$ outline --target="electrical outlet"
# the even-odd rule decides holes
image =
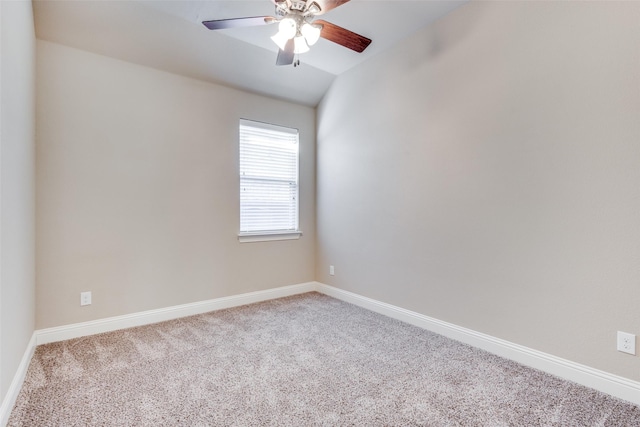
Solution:
[[[335,270],[333,265],[330,265],[329,268],[329,273],[331,276],[335,275]]]
[[[636,335],[619,331],[617,333],[617,351],[628,353],[634,355],[636,354],[636,345],[635,343],[636,339]]]
[[[86,292],[81,292],[80,297],[80,304],[81,306],[90,305],[92,302],[92,296],[90,291]]]

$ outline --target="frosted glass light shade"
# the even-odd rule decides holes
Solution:
[[[310,50],[308,45],[303,36],[296,36],[294,40],[294,53],[297,54],[305,53],[309,51]]]
[[[296,22],[290,18],[285,18],[280,21],[279,26],[279,31],[287,40],[295,37],[297,30]]]
[[[306,43],[310,46],[314,45],[318,40],[320,36],[321,30],[320,26],[307,23],[304,23],[301,28],[301,33],[304,37],[306,39]]]
[[[271,37],[272,41],[282,50],[284,50],[287,42],[290,38],[285,37],[281,32],[278,32],[278,33]]]
[[[278,28],[279,29],[278,33],[271,37],[272,41],[282,50],[284,50],[286,45],[287,41],[295,37],[297,32],[296,22],[290,18],[285,18],[280,21]]]

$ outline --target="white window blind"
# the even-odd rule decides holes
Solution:
[[[298,231],[298,157],[299,147],[297,130],[253,121],[241,120],[239,129],[240,141],[239,145],[240,177],[240,234],[281,233]]]

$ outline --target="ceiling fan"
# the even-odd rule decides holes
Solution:
[[[366,49],[372,40],[365,37],[321,19],[313,20],[317,15],[321,15],[349,1],[350,0],[271,0],[275,7],[275,16],[261,16],[225,19],[204,21],[203,23],[208,29],[213,30],[264,25],[278,23],[279,32],[271,38],[278,46],[279,50],[276,62],[277,65],[299,65],[299,60],[294,62],[295,55],[308,52],[311,45],[315,44],[320,37],[331,41],[360,53]]]

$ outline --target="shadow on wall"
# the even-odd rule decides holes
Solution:
[[[426,62],[437,61],[439,57],[453,50],[471,36],[478,21],[481,20],[484,9],[478,8],[472,13],[465,12],[465,8],[460,8],[455,12],[458,16],[456,23],[459,25],[441,25],[437,22],[426,29],[420,30],[428,34],[425,38],[420,40],[420,45],[411,56],[407,64],[408,68],[418,67]]]

